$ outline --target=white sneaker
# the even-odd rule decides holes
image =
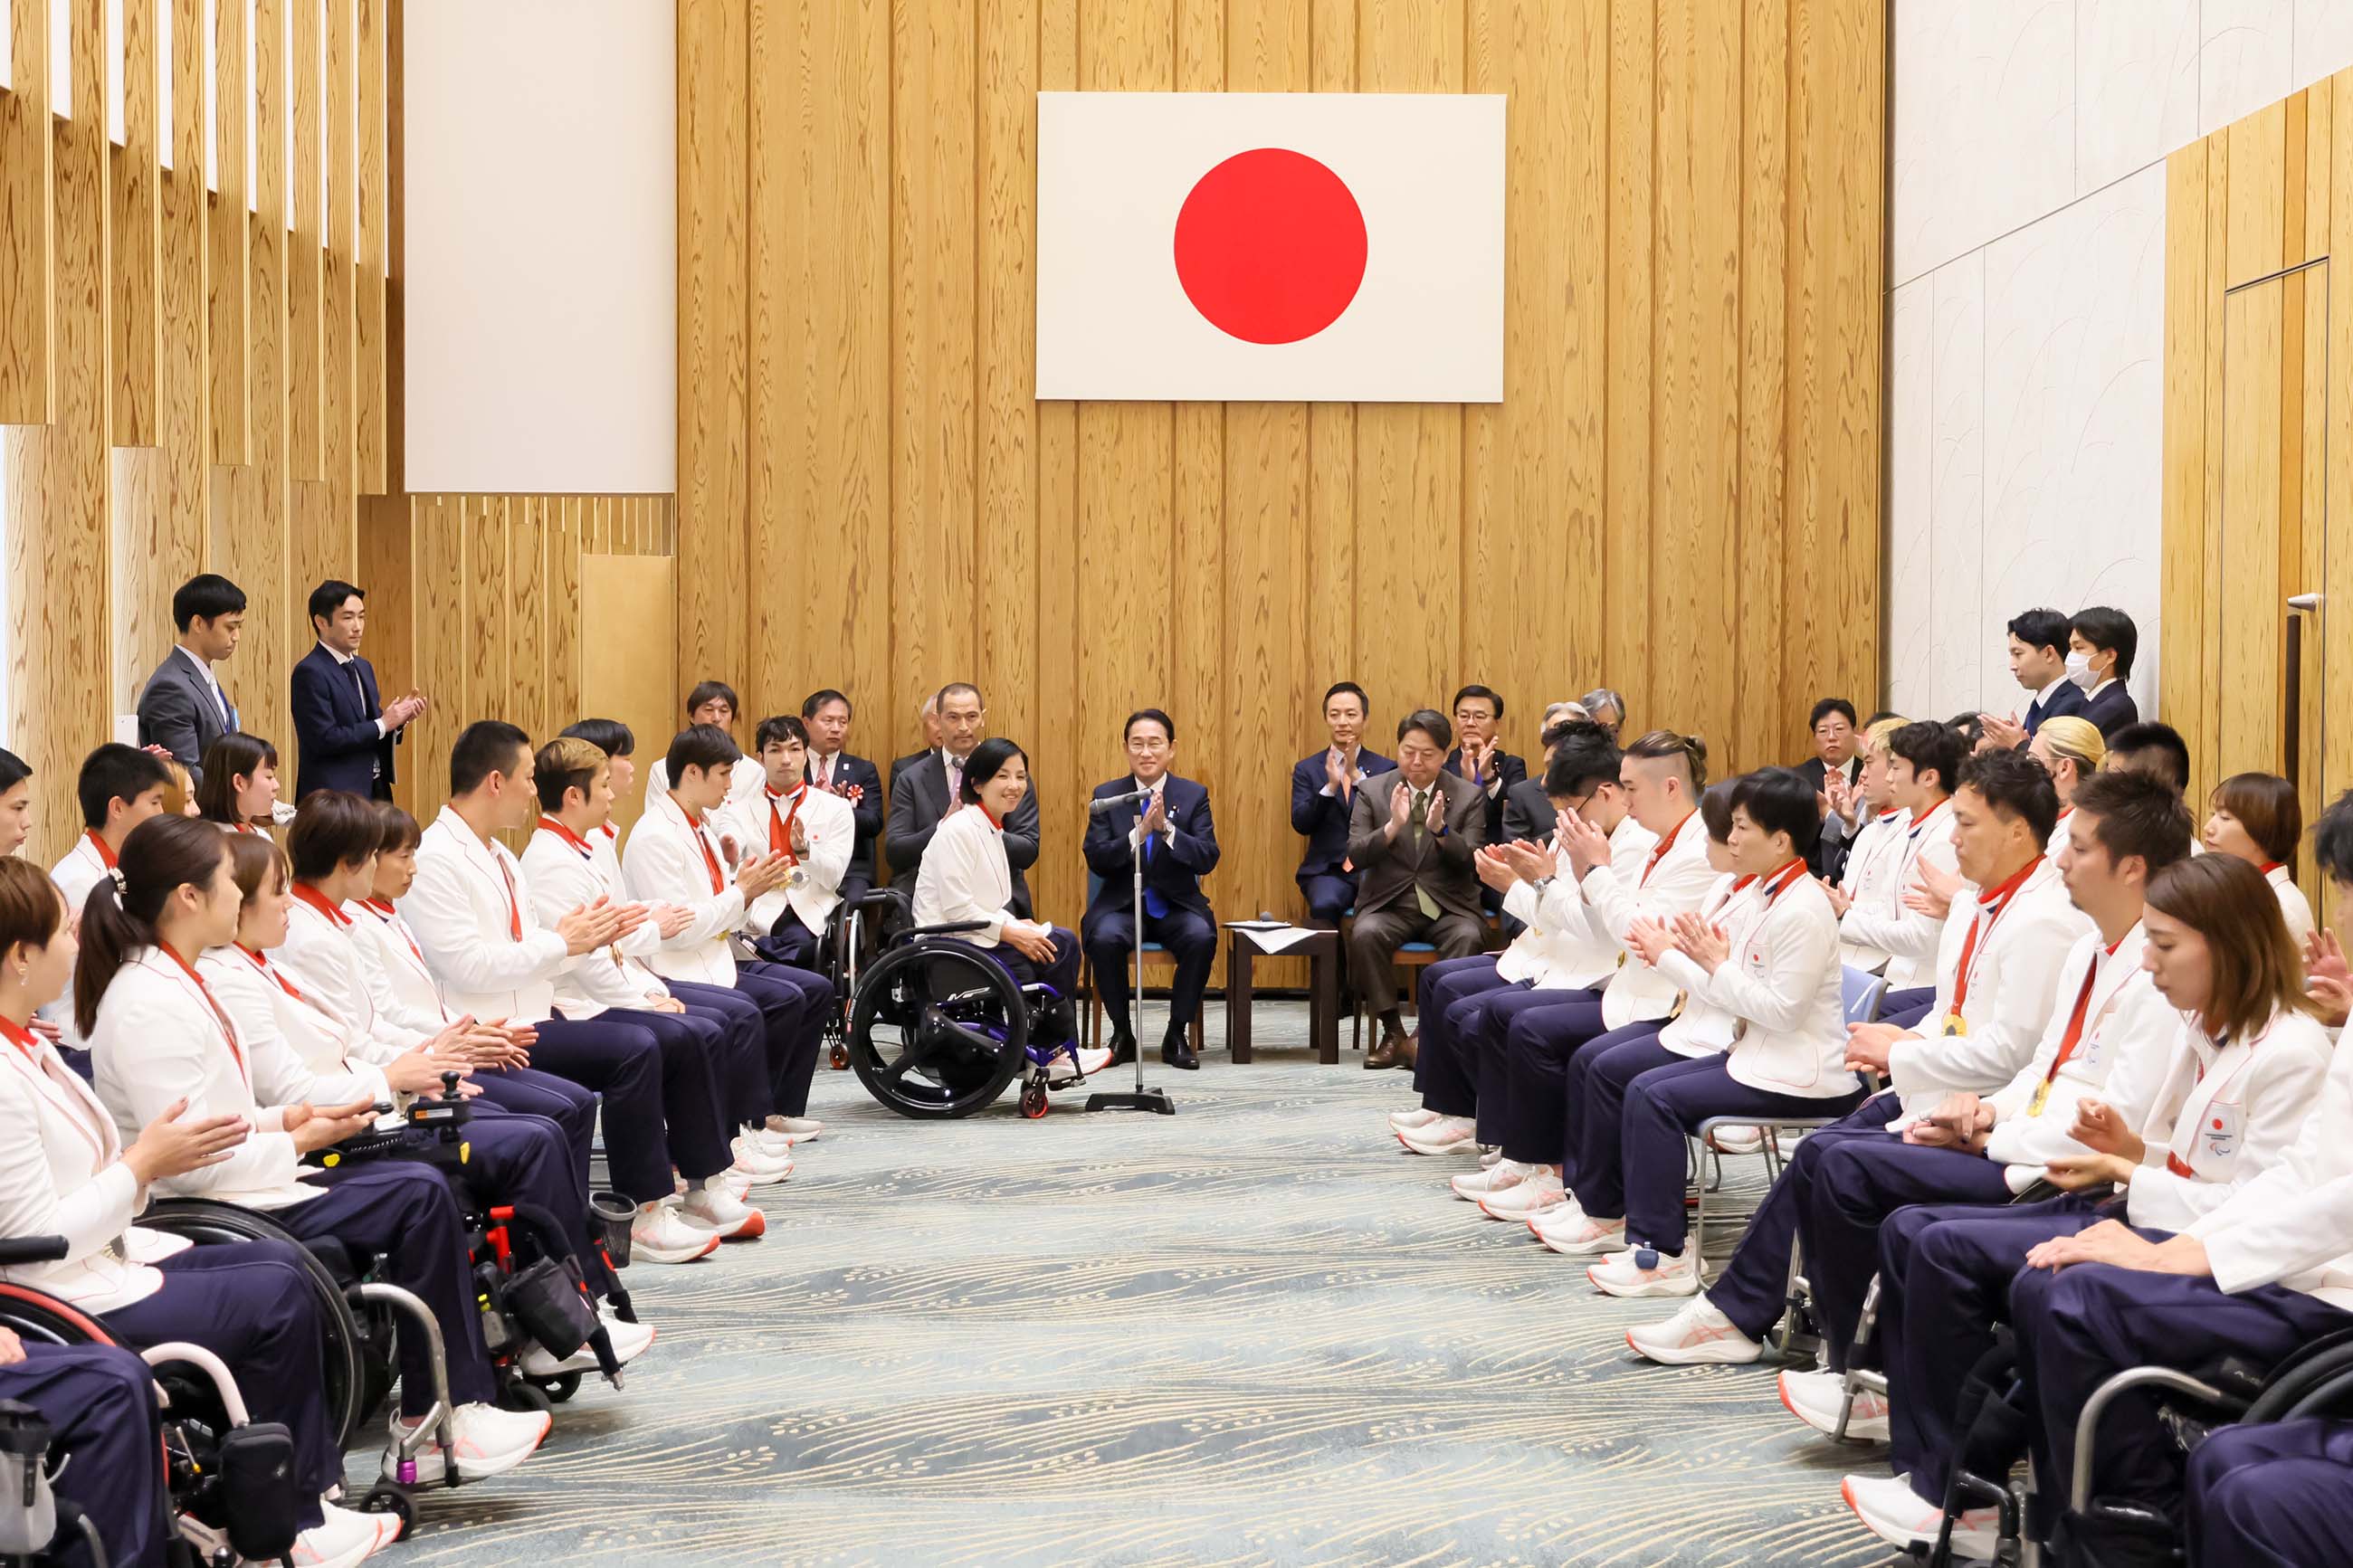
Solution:
[[[1500,1160],[1477,1171],[1457,1174],[1451,1179],[1451,1189],[1457,1197],[1474,1203],[1504,1186],[1516,1183],[1533,1167],[1513,1161]]]
[[[718,1249],[719,1238],[709,1231],[690,1226],[681,1218],[673,1203],[663,1203],[641,1209],[631,1227],[632,1259],[662,1264],[683,1263],[698,1259]]]
[[[1432,1155],[1458,1152],[1469,1152],[1476,1147],[1476,1125],[1471,1118],[1441,1116],[1422,1126],[1399,1130],[1397,1135],[1403,1145],[1417,1154]]]
[[[1479,1144],[1479,1164],[1483,1168],[1491,1167],[1500,1163],[1503,1157],[1500,1146]]]
[[[1558,1174],[1538,1166],[1518,1180],[1491,1192],[1479,1202],[1482,1212],[1490,1219],[1525,1223],[1539,1214],[1570,1201]]]
[[[744,1203],[740,1197],[722,1184],[691,1191],[681,1203],[678,1215],[686,1225],[707,1231],[723,1241],[752,1240],[765,1234],[765,1216],[761,1211]]]
[[[575,1372],[593,1373],[601,1371],[593,1348],[586,1343],[569,1357],[559,1359],[535,1342],[526,1342],[518,1363],[527,1376],[547,1378]],[[632,1323],[600,1314],[600,1321],[607,1331],[617,1363],[626,1366],[649,1347],[657,1335],[650,1324]],[[717,1237],[700,1232],[707,1242],[716,1243]]]
[[[819,1120],[805,1116],[771,1115],[766,1120],[765,1132],[772,1136],[779,1136],[797,1142],[804,1142],[816,1141],[824,1131],[824,1123]]]
[[[1699,1290],[1698,1269],[1688,1246],[1682,1254],[1667,1254],[1650,1247],[1626,1249],[1587,1269],[1588,1280],[1607,1295],[1621,1298],[1694,1295]]]
[[[1764,1145],[1763,1129],[1752,1126],[1721,1128],[1710,1135],[1710,1141],[1718,1152],[1728,1154],[1752,1154],[1761,1152]]]
[[[1604,1219],[1580,1215],[1567,1223],[1540,1226],[1535,1223],[1553,1211],[1540,1211],[1530,1216],[1530,1228],[1547,1249],[1571,1258],[1603,1258],[1625,1250],[1625,1223],[1622,1218]]]
[[[1746,1337],[1704,1296],[1696,1297],[1662,1323],[1640,1326],[1627,1331],[1629,1347],[1650,1361],[1664,1365],[1751,1364],[1761,1357],[1762,1344]]]
[[[1072,1069],[1068,1053],[1058,1053],[1047,1068],[1049,1089],[1060,1089],[1075,1085],[1083,1077],[1091,1078],[1102,1072],[1111,1065],[1113,1053],[1110,1047],[1081,1048],[1077,1050],[1077,1070]]]
[[[1900,1550],[1933,1545],[1943,1525],[1942,1509],[1919,1498],[1905,1477],[1849,1475],[1841,1481],[1841,1496],[1856,1515],[1872,1531]],[[1998,1547],[1998,1514],[1992,1508],[1966,1510],[1955,1521],[1951,1540],[1957,1557],[1981,1562],[1993,1560]]]
[[[480,1403],[459,1405],[450,1417],[453,1450],[460,1481],[474,1482],[512,1470],[530,1458],[546,1436],[552,1423],[547,1414],[508,1412]],[[417,1485],[438,1484],[445,1479],[445,1465],[438,1442],[429,1441],[416,1454]],[[394,1441],[386,1449],[382,1468],[387,1479],[396,1477],[401,1417],[392,1416]]]
[[[400,1527],[397,1516],[364,1514],[348,1510],[322,1501],[322,1523],[300,1532],[290,1559],[297,1568],[353,1568],[397,1536]]]
[[[735,1137],[732,1146],[736,1160],[728,1175],[741,1177],[753,1185],[779,1184],[788,1179],[795,1167],[789,1153],[776,1154],[766,1152],[754,1135],[744,1134]]]
[[[1439,1113],[1425,1107],[1417,1107],[1391,1112],[1388,1121],[1393,1131],[1402,1131],[1409,1128],[1423,1126],[1438,1119]]]
[[[1841,1409],[1845,1398],[1845,1377],[1841,1373],[1826,1370],[1808,1371],[1786,1370],[1778,1373],[1778,1389],[1784,1406],[1807,1426],[1826,1436],[1836,1435]],[[1857,1389],[1844,1436],[1852,1440],[1883,1442],[1891,1439],[1887,1399],[1867,1389]]]
[[[763,1127],[750,1130],[745,1135],[764,1152],[773,1156],[790,1154],[796,1141],[790,1134],[775,1131]]]
[[[723,1182],[739,1201],[745,1199],[753,1184],[751,1178],[732,1167],[707,1180],[715,1183]],[[696,1188],[697,1184],[674,1172],[673,1197],[681,1199]]]

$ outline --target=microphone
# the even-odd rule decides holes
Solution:
[[[1138,790],[1113,796],[1094,799],[1089,804],[1090,816],[1098,817],[1109,815],[1117,808],[1147,801],[1152,792],[1148,790]]]

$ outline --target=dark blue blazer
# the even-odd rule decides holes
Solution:
[[[2116,680],[2094,697],[2087,699],[2081,715],[2099,728],[2105,741],[2111,740],[2119,730],[2138,721],[2137,704],[2124,681]]]
[[[880,775],[871,761],[845,752],[835,758],[837,784],[860,787],[862,795],[852,806],[855,829],[854,848],[845,874],[862,875],[871,885],[876,878],[875,842],[884,825],[885,797]]]
[[[1324,796],[1325,751],[1321,751],[1295,763],[1292,778],[1292,826],[1309,840],[1298,868],[1302,875],[1340,875],[1348,849],[1352,800],[1343,795]],[[1366,778],[1395,767],[1393,760],[1362,748],[1357,760]]]
[[[367,798],[380,792],[386,799],[395,776],[395,750],[399,734],[378,736],[375,721],[383,713],[374,668],[364,658],[355,658],[350,670],[338,664],[321,643],[294,666],[291,679],[291,710],[298,747],[297,799],[322,789],[339,789]],[[351,676],[354,669],[359,677],[356,689]],[[372,776],[380,766],[380,778]]]
[[[1159,894],[1172,909],[1184,909],[1215,921],[1198,879],[1214,869],[1220,858],[1207,787],[1197,782],[1168,774],[1162,789],[1173,838],[1162,839],[1146,859],[1145,888]],[[1133,902],[1134,852],[1128,838],[1141,814],[1133,802],[1091,819],[1082,849],[1090,871],[1102,879],[1088,910],[1128,913]],[[1124,776],[1097,786],[1091,798],[1099,799],[1132,793],[1138,787],[1133,777]]]
[[[2022,726],[2029,738],[2035,734],[2045,719],[2083,713],[2086,705],[2084,691],[2071,679],[2063,679],[2047,699],[2030,703],[2022,720]]]

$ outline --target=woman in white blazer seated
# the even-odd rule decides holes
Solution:
[[[1795,769],[1771,768],[1744,776],[1734,784],[1729,848],[1736,875],[1754,879],[1727,917],[1711,922],[1692,912],[1678,916],[1672,936],[1660,921],[1637,924],[1629,942],[1686,994],[1686,1005],[1721,1009],[1737,1019],[1729,1047],[1645,1071],[1628,1086],[1620,1130],[1622,1207],[1628,1249],[1587,1270],[1598,1285],[1607,1279],[1614,1294],[1685,1295],[1698,1289],[1698,1262],[1688,1242],[1684,1202],[1688,1136],[1708,1117],[1731,1114],[1835,1119],[1860,1103],[1863,1090],[1845,1063],[1838,919],[1806,862],[1820,821],[1814,790]],[[1581,1160],[1573,1195],[1582,1207],[1589,1178]],[[1588,1210],[1596,1221],[1619,1217]]]
[[[235,943],[205,953],[197,967],[258,1057],[278,1047],[291,1052],[315,1081],[290,1090],[294,1098],[317,1103],[364,1098],[378,1100],[439,1097],[447,1071],[471,1072],[462,1053],[472,1021],[461,1018],[426,1041],[396,1047],[364,1035],[283,962],[291,908],[315,919],[320,911],[295,897],[286,853],[268,838],[237,837],[231,840],[232,871],[243,900]],[[471,1081],[461,1081],[460,1096],[477,1101],[466,1129],[470,1153],[460,1174],[480,1204],[528,1203],[561,1223],[590,1289],[601,1298],[615,1283],[588,1240],[586,1182],[575,1174],[565,1132],[552,1121],[531,1114],[510,1114],[484,1099]],[[336,832],[333,817],[374,838],[375,820],[372,804],[344,792],[319,791],[307,797],[289,837]],[[527,1342],[521,1352],[523,1371],[536,1377],[597,1369],[594,1353],[584,1347],[566,1362]],[[644,1325],[608,1321],[616,1357],[627,1363],[650,1344],[653,1331]],[[529,1257],[540,1251],[533,1234],[519,1226],[513,1235]]]
[[[74,972],[78,950],[60,890],[31,863],[0,858],[0,1234],[15,1238],[62,1235],[69,1247],[64,1260],[0,1268],[0,1279],[58,1297],[99,1320],[114,1338],[133,1349],[178,1340],[200,1344],[227,1362],[255,1419],[283,1423],[291,1433],[307,1517],[295,1560],[305,1568],[357,1563],[391,1537],[383,1520],[338,1510],[320,1500],[343,1478],[322,1394],[324,1327],[290,1247],[276,1242],[202,1248],[132,1224],[154,1184],[219,1164],[248,1144],[250,1128],[235,1113],[189,1111],[185,1100],[169,1101],[126,1145],[101,1102],[30,1025],[35,1008],[61,996]],[[216,829],[199,829],[216,845]]]
[[[99,1095],[126,1136],[181,1107],[200,1117],[230,1116],[250,1127],[252,1135],[220,1160],[161,1180],[160,1190],[261,1209],[299,1240],[333,1237],[361,1257],[382,1255],[389,1279],[419,1296],[438,1320],[446,1347],[455,1453],[461,1479],[494,1476],[526,1460],[547,1433],[548,1416],[501,1412],[483,1341],[459,1214],[441,1177],[424,1164],[383,1160],[311,1170],[301,1157],[368,1128],[376,1114],[366,1099],[320,1108],[281,1092],[311,1077],[290,1052],[248,1041],[195,962],[203,952],[235,941],[241,900],[231,869],[230,838],[203,820],[164,816],[143,823],[125,841],[116,869],[121,880],[95,889],[82,915],[75,991],[76,1016],[92,1048]],[[414,1427],[433,1406],[430,1352],[420,1334],[400,1338],[402,1412],[392,1419]],[[443,1458],[436,1444],[416,1455],[420,1480],[441,1479]]]
[[[981,927],[949,938],[990,956],[1023,985],[1043,982],[1062,1000],[1043,1016],[1038,1045],[1071,1038],[1081,952],[1076,936],[1068,929],[1016,916],[1010,909],[1011,881],[1001,825],[1029,790],[1026,753],[1010,740],[991,737],[976,745],[965,764],[959,806],[941,821],[923,857],[913,903],[913,921],[918,927],[977,921]],[[1111,1052],[1104,1048],[1082,1054],[1082,1068],[1090,1074],[1108,1063]]]
[[[2302,833],[2301,807],[2295,787],[2284,778],[2263,773],[2244,773],[2224,779],[2214,790],[2200,841],[2208,853],[2231,855],[2255,866],[2274,891],[2292,940],[2300,953],[2316,928],[2309,902],[2294,879],[2293,864]]]

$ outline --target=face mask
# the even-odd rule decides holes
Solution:
[[[2065,667],[2066,678],[2088,694],[2098,683],[2098,679],[2091,668],[2088,657],[2083,653],[2072,651],[2066,657]]]

